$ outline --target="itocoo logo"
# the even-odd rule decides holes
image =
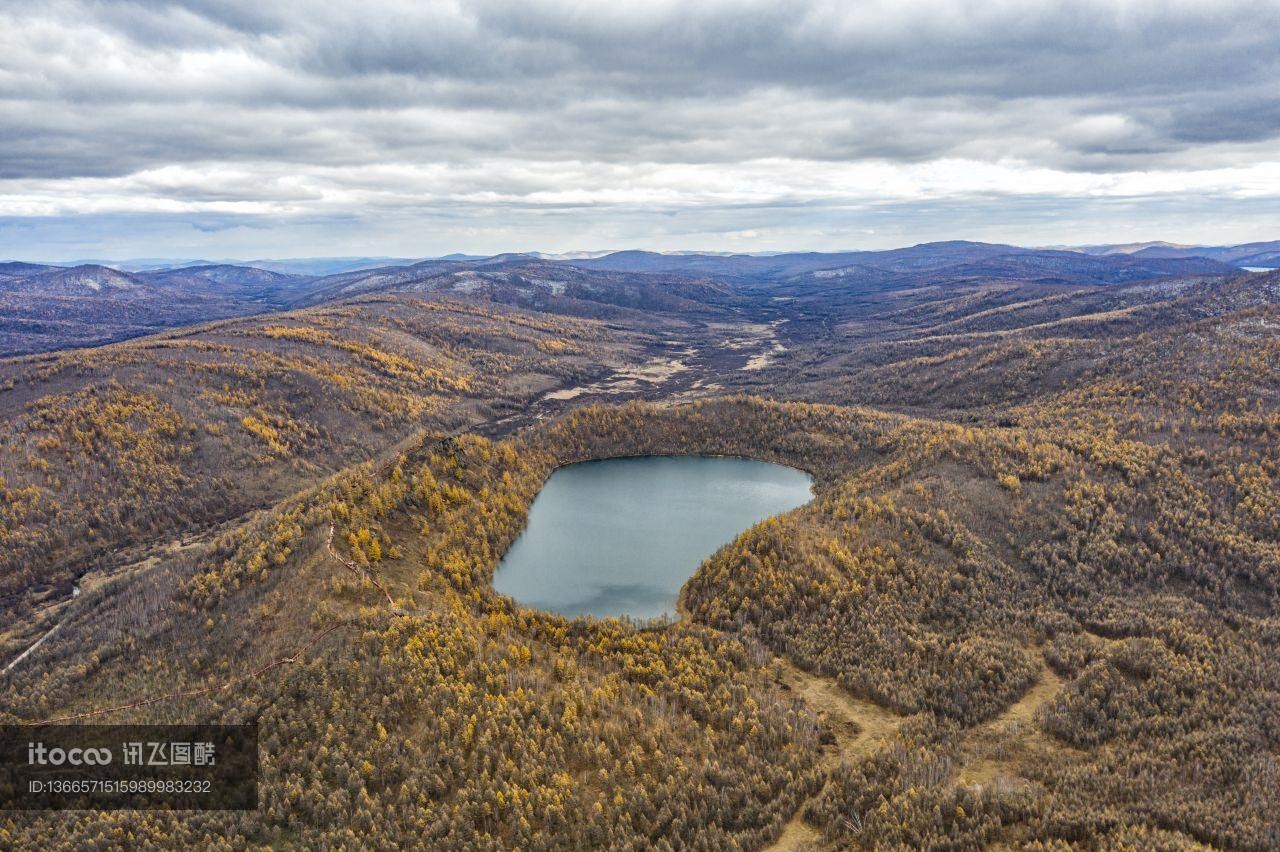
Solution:
[[[28,742],[28,765],[91,765],[100,766],[110,764],[112,760],[111,750],[107,748],[78,748],[64,749],[59,747],[47,748],[43,742],[34,743]]]

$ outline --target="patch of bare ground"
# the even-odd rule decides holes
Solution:
[[[955,784],[976,786],[997,796],[1024,791],[1036,785],[1024,775],[1025,767],[1063,759],[1071,749],[1048,735],[1041,729],[1037,717],[1040,710],[1052,701],[1064,684],[1063,679],[1040,657],[1039,679],[1023,696],[995,719],[971,732],[965,744],[961,765],[955,777]],[[1019,826],[1009,826],[992,845],[992,849],[1018,849],[1021,839]]]
[[[747,371],[761,370],[769,366],[787,350],[778,338],[777,329],[781,324],[781,319],[769,323],[743,324],[748,336],[726,344],[727,348],[753,350],[741,368]]]
[[[614,371],[605,378],[589,384],[555,390],[544,394],[543,398],[550,400],[567,401],[586,395],[617,395],[637,392],[648,386],[661,386],[677,374],[690,369],[683,359],[667,357],[651,359],[643,364],[624,366]],[[692,352],[686,351],[680,354],[687,358]]]
[[[770,348],[751,356],[742,369],[749,371],[761,370],[771,365],[779,354],[785,353],[786,349],[781,343],[775,341]]]
[[[823,747],[820,767],[828,775],[843,762],[868,756],[883,743],[893,738],[902,720],[899,716],[872,702],[852,696],[833,679],[806,672],[779,658],[780,683],[805,701],[820,717],[825,726],[833,734],[833,740]],[[780,852],[798,852],[823,848],[820,832],[803,819],[806,802],[799,807],[775,842],[768,849]]]

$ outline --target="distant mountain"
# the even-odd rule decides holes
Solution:
[[[276,272],[298,275],[323,276],[359,270],[391,266],[404,266],[418,263],[421,259],[385,257],[332,257],[320,258],[263,259],[239,262],[235,265],[250,266]]]
[[[1092,255],[1133,254],[1150,249],[1178,251],[1196,248],[1195,246],[1159,241],[1149,241],[1125,244],[1110,244],[1074,247],[1064,247],[1068,250],[1072,250]]]
[[[360,295],[383,294],[433,294],[482,300],[569,315],[586,316],[609,316],[620,310],[713,314],[736,302],[737,296],[728,284],[708,279],[653,273],[615,272],[611,270],[584,269],[565,262],[553,262],[522,254],[510,254],[469,262],[443,260],[427,261],[408,267],[371,270],[320,279],[298,304],[314,304]]]
[[[135,258],[126,260],[86,259],[79,259],[67,261],[61,261],[45,265],[64,267],[89,266],[104,266],[129,273],[165,269],[170,269],[188,266],[209,265],[212,261],[197,259],[150,258]]]
[[[950,240],[885,251],[806,252],[765,255],[626,251],[608,253],[582,252],[556,259],[540,254],[510,253],[481,258],[464,255],[417,261],[392,258],[371,267],[377,258],[343,258],[178,265],[130,272],[101,263],[67,267],[19,262],[0,264],[0,356],[103,343],[184,324],[311,305],[363,295],[394,293],[443,294],[577,316],[614,317],[630,310],[708,316],[779,298],[800,299],[815,313],[858,302],[869,293],[1000,282],[1024,283],[1044,287],[1097,287],[1184,276],[1223,276],[1237,272],[1237,265],[1266,266],[1270,258],[1280,259],[1280,244],[1254,244],[1223,255],[1226,261],[1167,244],[1083,252]],[[337,269],[327,274],[299,271]]]
[[[559,253],[550,253],[535,251],[525,253],[532,257],[545,260],[576,260],[591,259],[605,256],[616,253],[616,250],[604,250],[602,251],[574,251]]]
[[[1227,246],[1190,246],[1159,242],[1079,247],[1076,251],[1096,255],[1124,254],[1144,258],[1205,258],[1242,267],[1280,268],[1280,240]]]
[[[257,267],[226,264],[212,264],[163,269],[141,274],[145,278],[161,283],[176,285],[188,285],[198,283],[225,285],[279,285],[302,278],[310,280],[311,276],[291,275]]]
[[[8,278],[21,277],[57,268],[52,266],[42,264],[22,262],[6,262],[0,264],[0,280]]]
[[[902,249],[836,253],[796,253],[765,256],[743,255],[669,255],[637,251],[620,252],[600,258],[571,262],[578,267],[620,271],[721,276],[762,281],[786,281],[806,277],[821,279],[933,274],[938,282],[980,276],[1027,280],[1045,279],[1060,283],[1097,284],[1140,280],[1171,275],[1227,273],[1233,270],[1225,264],[1204,258],[1135,258],[1129,255],[1094,256],[1075,251],[1027,249],[1014,246],[960,241],[926,243]]]
[[[342,274],[315,280],[294,304],[304,306],[363,295],[420,293],[483,300],[563,314],[605,317],[629,310],[706,316],[729,310],[755,310],[768,319],[770,299],[793,299],[812,316],[835,316],[876,292],[899,293],[944,285],[952,288],[971,287],[993,282],[1025,283],[1048,288],[1103,287],[1175,277],[1232,275],[1237,268],[1206,258],[1149,258],[1123,254],[1096,256],[1073,251],[1025,249],[1013,246],[954,241],[877,252],[795,253],[768,256],[689,254],[678,255],[629,250],[592,258],[549,260],[526,254],[507,254],[471,261],[444,259]]]
[[[406,258],[354,256],[348,257],[295,258],[250,260],[236,259],[205,259],[137,258],[121,260],[86,259],[52,263],[38,263],[32,265],[68,267],[91,265],[104,266],[131,273],[169,270],[206,266],[228,266],[251,267],[288,274],[319,276],[376,267],[417,263],[419,259]]]
[[[391,289],[449,270],[462,268],[477,262],[449,259],[423,261],[407,266],[387,266],[356,270],[325,276],[316,281],[313,289],[301,300],[301,304],[314,304],[340,298]]]
[[[22,274],[6,278],[0,285],[3,290],[9,292],[68,297],[91,295],[95,294],[134,298],[146,296],[146,284],[127,273],[104,266],[94,265],[83,265],[68,268],[60,267],[41,267]]]
[[[209,266],[131,273],[96,264],[65,267],[20,263],[0,264],[0,357],[113,342],[170,327],[279,309],[312,279],[245,267]]]
[[[1073,252],[1024,251],[1019,250],[972,259],[961,263],[932,267],[927,271],[940,280],[987,278],[1010,280],[1026,280],[1078,285],[1107,285],[1175,276],[1229,274],[1236,272],[1235,267],[1202,257],[1172,258],[1150,257],[1142,255],[1117,255],[1082,258]]]
[[[1136,256],[1189,257],[1206,257],[1243,267],[1262,267],[1273,268],[1280,267],[1280,240],[1223,247],[1199,247],[1181,250],[1157,248],[1143,249]]]
[[[283,273],[250,266],[219,264],[186,267],[138,273],[138,277],[160,286],[190,294],[201,294],[212,297],[259,303],[271,308],[281,308],[290,304],[310,288],[317,279],[313,276]]]

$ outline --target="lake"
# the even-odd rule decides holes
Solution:
[[[582,462],[559,469],[552,474],[532,504],[526,529],[496,568],[495,589],[527,606],[567,615],[626,616],[641,619],[674,613],[680,588],[706,558],[756,522],[807,503],[812,497],[810,476],[787,466],[739,458],[686,456],[651,456]]]

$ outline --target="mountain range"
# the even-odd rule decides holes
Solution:
[[[1123,254],[1148,258],[1178,258],[1201,257],[1233,264],[1241,267],[1270,268],[1280,267],[1280,241],[1257,242],[1230,246],[1202,246],[1182,245],[1158,241],[1142,243],[1080,247],[1080,251],[1096,255]]]
[[[941,286],[985,278],[1032,282],[1045,286],[1104,286],[1176,275],[1223,275],[1242,265],[1280,263],[1276,242],[1209,251],[1163,245],[1093,248],[1080,251],[1037,249],[953,240],[885,251],[777,253],[764,255],[709,253],[581,252],[562,255],[508,254],[485,257],[457,255],[419,261],[365,258],[240,263],[184,263],[155,267],[150,261],[111,266],[95,263],[66,266],[15,262],[0,265],[0,357],[122,340],[169,327],[316,304],[361,294],[396,292],[481,293],[495,301],[530,306],[555,305],[568,314],[646,307],[667,299],[709,304],[733,300],[725,285],[740,295],[754,288],[799,287],[808,297],[846,298],[861,291],[923,282]]]

